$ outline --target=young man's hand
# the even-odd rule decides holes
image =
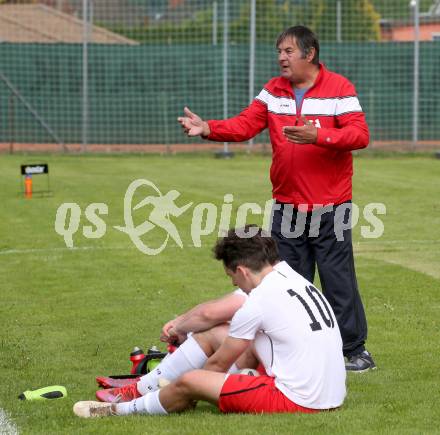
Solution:
[[[178,317],[168,322],[163,326],[160,338],[161,342],[166,342],[172,344],[180,344],[184,342],[187,338],[187,334],[183,334],[177,330]]]

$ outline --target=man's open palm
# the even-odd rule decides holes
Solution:
[[[178,121],[181,125],[185,132],[189,136],[206,136],[210,133],[208,124],[204,121],[196,114],[190,111],[189,107],[185,107],[184,112],[185,116],[181,117],[178,117]]]

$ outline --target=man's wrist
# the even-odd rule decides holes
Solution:
[[[179,328],[180,327],[176,324],[175,324],[172,329],[172,331],[174,334],[175,335],[182,335],[186,334],[186,332]]]
[[[327,129],[323,128],[318,128],[317,131],[317,135],[315,143],[315,145],[325,147],[329,147],[327,146],[332,145],[332,138],[329,131]]]
[[[209,122],[204,121],[203,124],[203,128],[202,137],[208,137],[211,133],[210,127],[208,123]]]

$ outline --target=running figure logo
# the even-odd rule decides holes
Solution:
[[[114,226],[114,228],[129,235],[136,247],[145,254],[152,255],[158,254],[165,248],[170,237],[174,240],[179,247],[183,249],[183,244],[177,229],[170,217],[179,217],[192,206],[193,201],[179,208],[174,202],[181,194],[175,190],[171,190],[163,196],[155,184],[148,180],[144,179],[137,179],[130,184],[125,194],[124,201],[124,218],[125,226]],[[162,228],[167,233],[164,242],[157,248],[149,248],[140,237],[157,227]],[[137,210],[149,204],[153,206],[153,210],[149,213],[148,220],[138,226],[134,226],[132,211]],[[142,186],[147,186],[153,189],[158,195],[149,195],[132,208],[133,197],[137,189]]]

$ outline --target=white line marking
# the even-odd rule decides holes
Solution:
[[[0,255],[21,254],[33,253],[50,252],[76,251],[95,250],[127,250],[132,248],[122,247],[99,247],[88,246],[84,247],[75,247],[71,248],[65,247],[38,248],[18,249],[12,249],[0,250]]]
[[[357,256],[358,255],[362,257],[371,259],[381,261],[388,264],[397,265],[404,268],[420,273],[424,274],[436,279],[440,279],[440,273],[429,263],[417,263],[413,264],[410,259],[401,259],[389,258],[389,252],[385,259],[383,255],[381,255],[382,251],[373,251],[369,252],[367,251],[365,252],[358,252]]]
[[[431,240],[433,239],[425,240],[420,240],[414,239],[410,240],[406,239],[398,240],[392,240],[380,241],[376,239],[375,240],[367,241],[361,241],[353,242],[353,245],[376,245],[405,244],[440,244],[440,240]]]
[[[134,246],[116,246],[112,247],[92,246],[85,246],[81,247],[75,247],[71,248],[65,247],[31,248],[19,249],[0,249],[0,255],[23,254],[49,252],[81,251],[96,250],[133,250],[137,248]],[[411,244],[416,245],[425,245],[440,244],[440,240],[409,240],[401,239],[403,240],[373,241],[361,241],[353,242],[354,248],[370,247],[377,248],[373,250],[380,250],[381,246],[388,245],[396,245],[398,244],[407,245]],[[195,248],[194,245],[189,244],[184,246],[184,248]],[[166,248],[180,248],[176,245],[170,245]]]
[[[18,430],[14,423],[10,420],[9,419],[6,413],[3,409],[0,408],[0,434],[3,435],[18,435]]]

